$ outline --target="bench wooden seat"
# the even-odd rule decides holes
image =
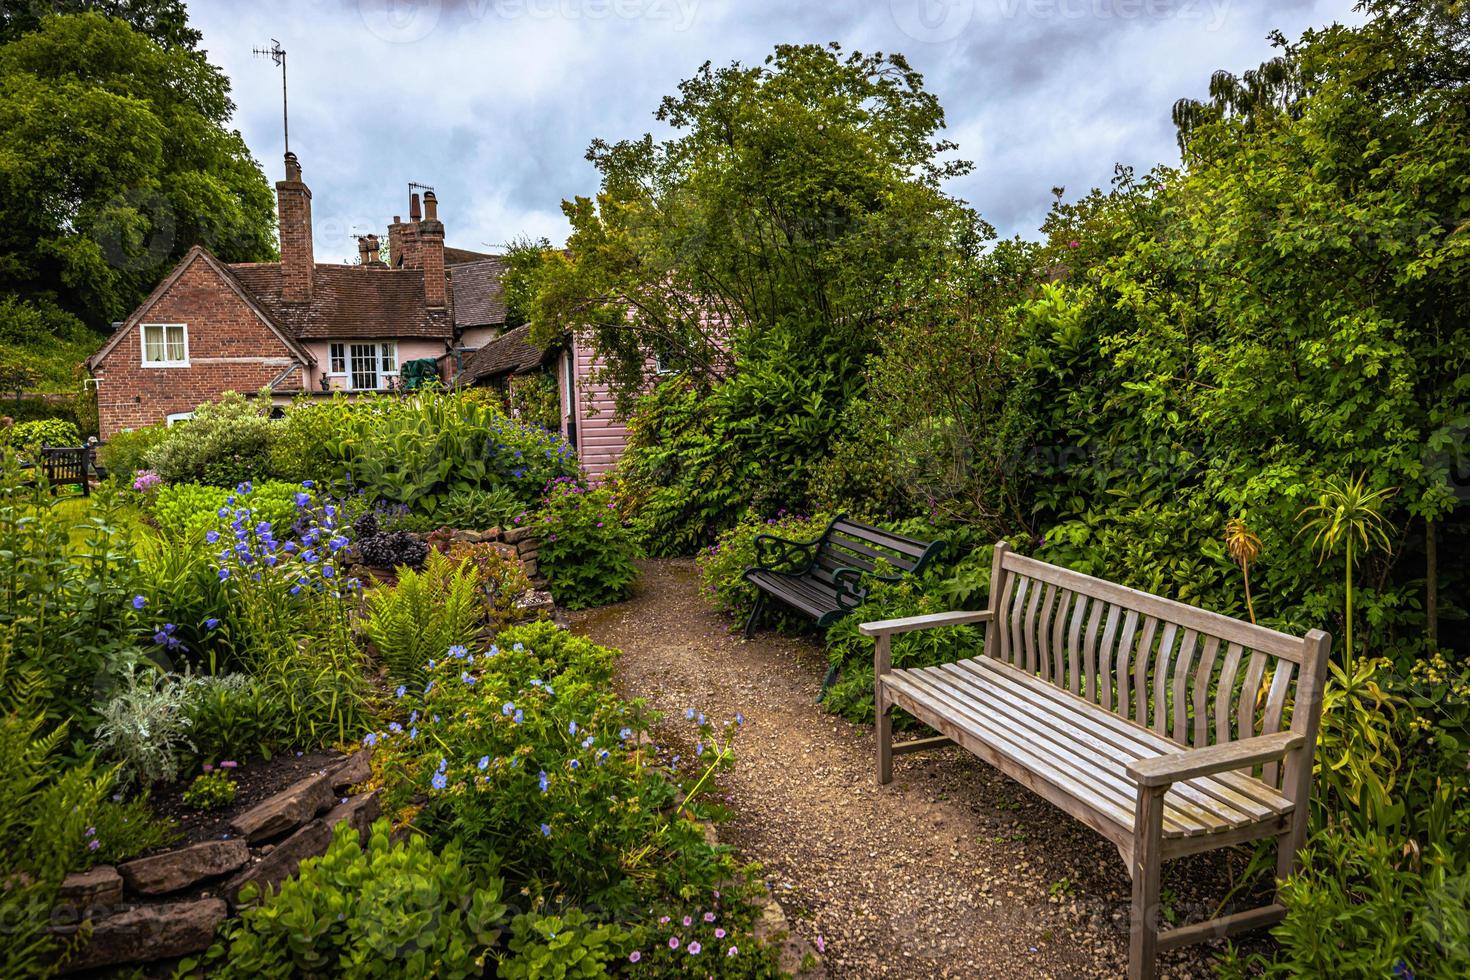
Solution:
[[[1164,860],[1255,839],[1276,838],[1278,878],[1288,875],[1305,834],[1313,755],[1331,639],[1319,631],[1294,637],[1017,555],[1001,542],[995,550],[990,608],[863,624],[861,631],[874,637],[879,783],[891,781],[892,754],[952,743],[962,746],[1114,843],[1133,877],[1130,977],[1152,977],[1156,951],[1279,922],[1285,910],[1275,903],[1168,931],[1159,930],[1159,865]],[[985,623],[984,651],[972,659],[925,668],[891,669],[891,637],[911,630]],[[890,710],[899,706],[941,735],[893,745]]]
[[[886,531],[840,515],[830,522],[821,535],[809,541],[796,541],[769,534],[758,535],[755,540],[757,564],[744,570],[743,579],[757,588],[758,597],[745,626],[746,638],[752,636],[769,596],[812,618],[822,628],[847,615],[866,598],[866,580],[897,581],[902,575],[922,573],[938,551],[939,545]]]

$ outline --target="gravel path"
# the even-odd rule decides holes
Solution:
[[[643,562],[638,594],[629,602],[571,616],[571,629],[625,652],[619,668],[622,691],[673,717],[692,707],[720,720],[742,711],[747,722],[736,746],[737,765],[723,783],[734,818],[719,831],[746,859],[758,861],[799,936],[823,946],[825,971],[832,977],[1112,977],[1126,971],[1129,880],[1116,850],[1091,831],[957,748],[897,757],[894,783],[880,788],[873,782],[874,742],[871,731],[825,713],[813,702],[826,664],[817,643],[765,632],[747,643],[698,596],[697,570],[691,560]],[[1224,857],[1212,855],[1166,865],[1165,904],[1189,919],[1207,916],[1224,892]],[[1208,977],[1211,947],[1196,947],[1163,955],[1160,976]]]

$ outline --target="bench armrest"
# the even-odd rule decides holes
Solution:
[[[952,611],[905,618],[864,623],[859,626],[859,632],[863,635],[873,637],[885,636],[919,630],[949,626],[969,625],[988,621],[992,617],[989,609],[980,611]]]
[[[812,541],[799,541],[764,533],[756,536],[753,542],[758,566],[767,568],[800,560],[810,564],[815,557],[811,551],[825,539],[825,533]],[[769,555],[771,548],[779,548],[779,553],[774,556]]]
[[[1278,761],[1305,745],[1306,739],[1300,732],[1286,731],[1136,760],[1125,767],[1128,774],[1141,787],[1160,787],[1202,776]]]

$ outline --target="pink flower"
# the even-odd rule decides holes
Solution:
[[[638,963],[641,959],[641,952],[639,951],[635,950],[630,953],[628,958],[630,963]]]
[[[682,920],[683,926],[688,927],[692,925],[692,917],[686,916]]]
[[[1071,240],[1068,244],[1068,248],[1075,249],[1080,247],[1080,243],[1076,240]]]
[[[658,920],[660,925],[664,925],[668,924],[671,920],[669,916],[663,916]]]
[[[703,917],[703,920],[707,923],[713,923],[716,919],[716,915],[712,912],[706,912]]]
[[[230,760],[222,760],[219,764],[220,768],[225,769],[232,769],[237,768],[238,764],[236,761]]]
[[[819,952],[825,952],[825,943],[822,935],[818,934],[816,938],[816,942],[815,944]]]
[[[726,931],[722,928],[716,928],[714,931],[714,936],[718,939],[723,939],[726,935]]]
[[[702,946],[696,940],[688,945],[687,950],[690,955],[697,955],[702,951]]]
[[[726,955],[729,957],[735,957],[738,953],[738,947],[734,945],[729,947]]]
[[[671,937],[668,941],[668,945],[671,950],[677,949],[679,947],[680,941],[678,937]]]

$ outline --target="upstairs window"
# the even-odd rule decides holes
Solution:
[[[142,366],[147,367],[189,367],[186,324],[141,324],[140,329],[142,352]]]

